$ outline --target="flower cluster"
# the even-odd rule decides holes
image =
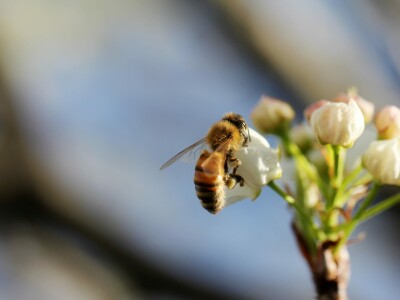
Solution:
[[[258,132],[247,126],[242,117],[230,120],[225,117],[221,122],[229,122],[236,125],[238,132],[234,131],[222,136],[231,136],[231,143],[235,134],[243,147],[232,147],[222,154],[223,150],[216,150],[210,155],[208,151],[204,151],[196,167],[195,180],[196,189],[204,207],[213,213],[242,199],[257,199],[266,185],[277,193],[291,208],[293,212],[292,228],[301,253],[310,267],[318,295],[318,299],[347,299],[345,290],[349,279],[349,257],[346,245],[355,228],[362,222],[400,203],[400,192],[376,204],[372,203],[382,185],[393,185],[400,186],[400,108],[393,106],[385,106],[375,114],[374,105],[358,95],[354,88],[330,100],[320,100],[307,107],[303,113],[305,120],[298,124],[293,124],[296,116],[295,110],[285,101],[263,96],[252,112],[251,119]],[[164,164],[161,169],[165,168],[196,147],[204,144],[204,138],[179,153]],[[280,140],[280,149],[273,149],[263,135],[273,134]],[[367,132],[375,131],[375,138],[369,139]],[[204,160],[211,162],[209,167],[203,167]],[[217,209],[208,207],[218,203]],[[275,183],[279,178],[284,184]]]
[[[339,253],[358,224],[376,215],[400,202],[400,194],[395,195],[374,205],[372,203],[381,185],[400,185],[400,109],[395,106],[384,107],[375,114],[373,104],[359,96],[353,88],[346,93],[340,94],[332,100],[321,100],[312,104],[304,110],[304,122],[293,126],[295,111],[289,104],[283,101],[263,96],[255,107],[251,119],[256,129],[263,135],[272,134],[278,137],[281,143],[279,162],[277,152],[271,149],[263,137],[253,130],[250,136],[260,144],[241,149],[238,155],[243,164],[237,170],[244,179],[246,189],[233,189],[228,197],[234,202],[244,198],[256,199],[263,186],[267,185],[280,195],[293,209],[296,235],[301,236],[302,242],[309,253],[318,253],[318,247],[331,243],[334,253]],[[354,158],[345,160],[347,153],[351,154],[352,147],[363,140],[366,129],[376,131],[376,138],[368,143]],[[282,176],[281,165],[283,166],[283,180],[289,181],[279,186],[274,180]],[[292,172],[285,166],[292,165]]]

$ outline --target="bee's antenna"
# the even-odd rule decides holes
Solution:
[[[249,127],[247,131],[248,131],[248,139],[250,143],[251,140],[251,135],[250,137]]]

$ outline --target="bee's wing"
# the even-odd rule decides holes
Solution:
[[[178,160],[186,158],[189,158],[192,154],[193,158],[199,150],[206,146],[205,141],[206,143],[206,138],[204,138],[200,140],[181,151],[166,162],[160,167],[160,171],[166,168]]]
[[[232,138],[230,137],[228,138],[227,138],[222,142],[220,144],[209,157],[204,160],[201,164],[201,167],[204,169],[208,169],[207,164],[212,162],[213,153],[223,153],[226,155],[227,151],[228,152],[230,144],[232,140]],[[225,161],[224,162],[225,164]]]

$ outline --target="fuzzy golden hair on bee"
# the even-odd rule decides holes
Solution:
[[[244,140],[238,128],[233,124],[227,121],[222,120],[216,123],[210,128],[206,137],[207,142],[214,151],[219,151],[219,150],[224,142],[229,141],[229,150],[235,151],[239,149],[243,143]]]

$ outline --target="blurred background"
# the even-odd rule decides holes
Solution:
[[[159,166],[180,150],[203,137],[209,126],[230,110],[239,113],[247,119],[262,93],[290,101],[300,116],[307,103],[324,98],[330,99],[350,86],[356,86],[363,97],[375,103],[378,109],[387,104],[400,105],[400,1],[234,0],[197,1],[193,0],[87,0],[51,1],[0,0],[0,299],[313,299],[314,294],[310,272],[298,252],[290,228],[290,212],[282,201],[266,188],[256,202],[245,200],[224,210],[215,217],[202,209],[195,195],[192,179],[194,163],[177,163],[160,173]],[[365,224],[360,230],[368,233],[365,240],[350,247],[352,274],[349,291],[352,299],[396,299],[400,293],[399,211],[395,209]]]

